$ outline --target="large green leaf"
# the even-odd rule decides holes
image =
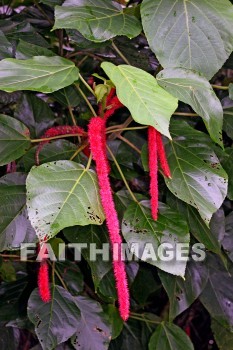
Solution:
[[[19,173],[13,173],[6,175],[0,179],[0,194],[1,198],[0,207],[0,251],[8,250],[13,249],[19,249],[22,242],[26,242],[27,243],[31,242],[36,241],[36,237],[34,229],[32,227],[30,222],[27,217],[26,204],[26,195],[25,182],[26,178],[25,174]]]
[[[31,59],[24,60],[10,59],[5,59],[0,62],[0,68],[1,72],[0,79],[0,89],[9,92],[20,90],[26,90],[37,91],[46,93],[50,93],[72,84],[74,81],[78,80],[78,68],[76,68],[73,62],[58,56],[51,57],[41,56],[36,56]]]
[[[51,238],[64,228],[69,226],[94,224],[99,225],[103,224],[104,216],[99,196],[99,192],[96,175],[93,170],[87,170],[81,165],[71,161],[57,161],[46,163],[38,167],[33,167],[28,175],[26,184],[27,190],[27,203],[29,218],[37,234],[40,239]]]
[[[81,312],[81,318],[77,325],[77,331],[72,340],[72,344],[76,350],[107,350],[111,339],[111,327],[104,314],[101,305],[97,302],[89,298],[80,296],[75,298],[76,303]]]
[[[224,157],[221,162],[222,165],[228,175],[228,191],[227,195],[230,200],[233,200],[233,179],[232,175],[233,167],[233,148],[226,148]]]
[[[34,56],[45,56],[50,57],[55,56],[55,53],[54,52],[47,49],[47,48],[30,43],[20,39],[16,49],[16,53],[15,55],[17,59],[28,59],[33,57]]]
[[[36,96],[31,92],[29,93],[23,93],[18,102],[15,109],[14,117],[22,122],[29,128],[30,132],[31,138],[39,138],[43,134],[45,130],[54,125],[54,115],[48,104],[40,98]]]
[[[212,319],[211,322],[211,326],[214,336],[216,342],[220,350],[233,350],[233,333],[232,329],[223,326],[218,322],[214,319]]]
[[[156,329],[154,333],[152,335],[150,339],[149,346],[149,350],[159,349],[160,350],[194,350],[193,344],[191,343],[190,339],[182,329],[175,325],[166,322],[162,322]]]
[[[222,145],[222,135],[223,113],[222,105],[213,90],[209,82],[202,76],[191,70],[179,68],[169,68],[160,72],[157,76],[157,80],[160,86],[183,102],[188,104],[192,107],[194,111],[202,117],[212,139],[218,144]]]
[[[39,160],[40,164],[47,163],[52,161],[65,160],[69,160],[72,155],[74,154],[77,149],[77,147],[75,144],[63,139],[59,139],[46,144],[43,147],[39,154]],[[31,168],[35,165],[35,157],[36,147],[32,147],[20,160],[18,164],[24,171],[29,172]],[[75,162],[81,163],[85,160],[80,154],[74,158]]]
[[[163,67],[180,67],[189,69],[193,69],[202,73],[209,79],[221,68],[233,49],[233,28],[232,24],[233,18],[233,5],[227,0],[194,0],[190,1],[180,0],[144,0],[141,7],[141,11],[143,27],[150,46],[155,53]]]
[[[200,261],[196,262],[192,259],[188,262],[184,279],[178,276],[173,276],[169,274],[159,270],[159,276],[166,291],[168,295],[170,304],[169,311],[169,316],[170,322],[177,316],[185,310],[196,300],[203,290],[207,282],[208,274],[208,270],[204,263]]]
[[[178,100],[159,86],[155,78],[148,73],[140,69],[131,66],[123,65],[116,66],[111,63],[103,62],[101,66],[105,72],[116,86],[117,94],[120,100],[130,111],[134,120],[141,124],[149,125],[153,126],[164,135],[170,137],[169,126],[170,117],[177,107]]]
[[[27,150],[30,146],[30,140],[27,135],[28,135],[29,131],[25,125],[17,120],[11,117],[4,115],[0,114],[0,166],[10,163],[10,162],[19,158],[26,153]]]
[[[224,114],[223,125],[223,129],[230,138],[233,139],[233,109],[232,107],[230,108],[224,108]]]
[[[229,86],[229,95],[230,99],[232,99],[233,101],[233,85],[232,82]]]
[[[168,191],[167,198],[167,204],[183,215],[187,222],[189,226],[190,231],[193,235],[199,242],[203,243],[206,248],[211,251],[220,255],[222,254],[221,249],[221,245],[219,241],[212,231],[211,229],[212,223],[215,228],[214,215],[212,218],[210,223],[210,227],[207,227],[203,219],[198,215],[198,211],[193,207],[180,200]]]
[[[180,199],[196,208],[207,226],[213,214],[221,205],[227,193],[227,175],[221,166],[217,157],[210,146],[211,145],[206,135],[192,128],[185,121],[173,121],[170,128],[173,140],[168,143],[166,149],[172,176],[172,179],[166,179],[166,183],[171,192]]]
[[[110,271],[112,266],[111,261],[103,261],[102,256],[98,254],[95,261],[90,260],[90,250],[91,244],[95,244],[97,249],[102,249],[104,244],[109,242],[108,235],[105,225],[98,226],[94,225],[90,225],[84,227],[78,226],[66,228],[64,231],[64,234],[67,240],[72,243],[85,243],[88,245],[87,249],[82,249],[82,255],[89,265],[91,269],[91,273],[95,288],[96,293],[100,283],[104,276]]]
[[[4,322],[5,323],[7,321],[14,320],[20,316],[20,309],[22,312],[22,308],[24,303],[22,299],[22,294],[27,285],[28,281],[27,282],[27,277],[23,277],[11,282],[1,282],[0,289],[0,322]]]
[[[69,29],[76,29],[86,38],[95,42],[100,42],[108,40],[118,35],[124,35],[130,38],[136,37],[141,31],[141,25],[139,20],[135,17],[123,12],[121,6],[116,3],[111,2],[107,0],[84,0],[80,1],[72,0],[66,0],[63,6],[55,6],[55,20],[54,29],[62,28]]]
[[[216,255],[209,255],[206,263],[209,269],[209,275],[208,279],[207,284],[200,297],[201,301],[212,317],[216,319],[221,325],[228,327],[228,326],[233,327],[233,279],[232,274],[233,270],[231,265],[230,271],[226,270],[225,268]]]
[[[0,59],[12,57],[13,53],[12,52],[12,46],[11,44],[7,39],[1,30],[0,31]]]
[[[201,301],[212,317],[217,321],[223,326],[232,328],[233,324],[233,288],[232,265],[230,271],[226,270],[225,268],[216,255],[209,255],[206,263],[209,269],[209,276],[207,284],[200,297]]]
[[[176,248],[178,252],[181,248],[177,246],[177,243],[184,243],[189,244],[190,237],[189,234],[187,224],[179,214],[165,205],[161,203],[159,209],[159,217],[157,221],[152,220],[149,204],[149,201],[141,201],[143,202],[130,204],[125,212],[122,224],[122,233],[132,252],[134,243],[138,244],[138,252],[135,250],[135,255],[139,258],[165,271],[175,275],[184,276],[187,261],[179,261],[176,257]],[[172,245],[173,251],[175,252],[173,260],[165,261],[159,258],[158,253],[158,246],[163,243],[168,243]],[[150,245],[149,249],[152,248],[155,253],[155,259],[143,258],[143,252],[145,253],[147,248],[146,244]],[[162,254],[166,256],[167,252]]]
[[[80,320],[80,312],[74,297],[67,291],[63,288],[55,285],[51,288],[52,300],[45,304],[41,299],[37,289],[34,290],[31,295],[28,302],[28,316],[30,320],[35,326],[35,331],[39,340],[43,350],[53,350],[57,345],[62,343],[69,339],[77,330]]]

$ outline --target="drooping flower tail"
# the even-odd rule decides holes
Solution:
[[[150,184],[151,207],[151,214],[153,219],[157,221],[158,215],[158,159],[157,138],[157,132],[155,128],[149,125],[148,130],[148,162],[149,166]]]
[[[167,160],[166,154],[163,143],[162,139],[162,135],[156,129],[157,139],[157,145],[158,157],[160,164],[161,168],[163,172],[166,177],[171,178],[171,174],[169,166]]]
[[[110,238],[112,249],[117,243],[120,253],[122,240],[120,233],[120,226],[112,194],[109,176],[109,166],[106,154],[106,118],[102,119],[101,117],[93,117],[89,123],[88,132],[90,147],[93,158],[96,163],[96,169],[100,190],[100,195],[103,208],[105,213],[107,226]],[[126,321],[129,316],[130,303],[128,286],[125,265],[121,259],[121,252],[117,259],[113,261],[113,267],[116,283],[119,305],[119,311],[122,319]]]
[[[48,264],[46,259],[45,259],[41,261],[39,269],[38,278],[38,282],[39,294],[43,302],[48,302],[51,300],[51,296],[49,284],[49,269]]]
[[[53,127],[47,130],[46,131],[42,136],[41,138],[45,139],[48,138],[63,135],[71,135],[76,134],[82,136],[83,136],[86,134],[83,128],[76,126],[62,125],[64,126],[59,126]],[[39,165],[39,154],[45,144],[49,143],[49,140],[47,140],[39,143],[39,144],[37,147],[35,155],[35,159],[36,165]]]

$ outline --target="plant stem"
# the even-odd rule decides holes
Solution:
[[[68,105],[68,109],[72,120],[73,125],[77,126],[75,125],[77,125],[72,109],[70,105]]]
[[[84,93],[81,89],[78,84],[75,84],[75,86],[78,91],[85,101],[93,115],[93,116],[97,117],[97,115],[95,111],[90,103],[88,99]]]
[[[57,139],[69,137],[82,136],[84,136],[79,133],[75,134],[72,134],[60,135],[47,138],[37,139],[32,139],[30,140],[32,144],[33,143],[38,143],[46,141],[54,140]]]
[[[119,128],[115,129],[114,130],[115,126],[110,127],[107,128],[107,132],[105,133],[108,133],[106,134],[115,132],[120,131],[136,130],[138,130],[147,129],[148,127],[149,126],[137,127],[132,127],[120,128],[120,124],[115,127],[119,127]]]
[[[225,90],[229,90],[229,86],[224,86],[212,84],[211,85],[214,89]]]
[[[91,156],[89,156],[87,164],[85,170],[88,171],[90,167],[92,159],[92,154],[89,155]]]
[[[145,318],[136,316],[130,315],[130,318],[145,322],[156,324],[160,324],[162,322],[158,321],[150,320]]]
[[[74,153],[71,157],[70,160],[73,160],[82,150],[88,146],[88,142],[87,141],[85,142],[81,145],[80,146]]]
[[[174,112],[173,115],[183,116],[187,116],[194,117],[199,116],[199,114],[193,113],[179,112]]]
[[[60,281],[64,289],[68,290],[68,289],[62,278],[59,273],[56,269],[54,269],[55,273]]]
[[[119,164],[116,159],[113,153],[109,147],[107,145],[107,149],[111,156],[121,176],[123,181],[131,196],[133,200],[134,200],[137,204],[138,202],[135,196],[131,190],[127,181],[119,165]]]
[[[95,93],[88,83],[87,83],[80,73],[79,74],[80,79],[82,82],[91,93],[95,96]]]
[[[54,287],[55,285],[55,262],[54,260],[51,264],[52,268],[52,283]]]
[[[112,40],[112,46],[113,48],[118,54],[127,65],[130,65],[130,63],[126,57],[124,55],[115,44]]]

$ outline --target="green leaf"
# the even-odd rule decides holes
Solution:
[[[149,201],[141,201],[143,202],[130,204],[125,212],[122,224],[122,233],[129,246],[129,248],[133,253],[133,243],[137,243],[139,247],[138,252],[135,249],[135,255],[139,258],[165,271],[175,275],[184,276],[187,261],[178,261],[176,258],[176,247],[178,251],[177,243],[185,243],[189,245],[190,236],[189,235],[187,224],[179,214],[160,202],[159,211],[159,216],[157,222],[152,219],[149,205]],[[172,251],[174,256],[170,261],[165,261],[159,258],[157,250],[160,243],[168,243],[172,245],[173,249]],[[152,248],[156,257],[151,259],[143,257],[143,251],[145,254],[146,248],[146,243],[153,247]],[[162,254],[167,255],[167,252]]]
[[[124,35],[130,38],[133,38],[139,35],[141,31],[141,25],[139,20],[134,16],[128,14],[123,11],[120,5],[106,0],[83,0],[79,2],[72,0],[68,0],[61,6],[55,6],[55,20],[54,29],[64,28],[65,29],[76,29],[87,39],[96,42],[100,42],[108,40],[119,35]]]
[[[80,312],[74,297],[67,291],[63,288],[57,285],[53,286],[51,291],[52,295],[52,300],[45,304],[41,299],[37,289],[34,290],[30,296],[28,303],[28,316],[30,320],[35,326],[35,331],[43,350],[53,350],[57,345],[62,343],[69,339],[77,330],[80,320]]]
[[[222,245],[230,260],[233,262],[233,212],[230,213],[230,214],[226,216],[225,221],[225,233],[222,241]]]
[[[112,327],[112,337],[110,338],[114,339],[117,338],[120,334],[123,328],[123,321],[120,316],[119,313],[119,311],[114,305],[108,304],[104,309],[107,314]]]
[[[76,262],[72,262],[68,260],[64,261],[66,262],[56,262],[56,268],[59,272],[59,273],[68,289],[72,294],[73,295],[77,295],[84,290],[84,285],[83,276]],[[59,238],[55,238],[53,239],[57,239]]]
[[[143,28],[151,48],[164,68],[171,67],[180,67],[195,70],[202,73],[209,79],[221,68],[233,49],[233,28],[232,24],[233,18],[233,5],[227,0],[199,0],[187,1],[179,0],[175,1],[171,0],[144,0],[141,7],[141,12]]]
[[[162,322],[156,329],[152,336],[151,336],[149,344],[149,350],[159,349],[160,350],[194,350],[193,344],[191,343],[190,339],[182,329],[177,326],[173,324],[170,324],[166,322]]]
[[[20,60],[28,59],[33,57],[34,56],[45,56],[50,57],[55,56],[57,55],[53,52],[44,47],[33,44],[20,39],[19,42],[19,44],[17,45],[15,57]]]
[[[233,101],[233,85],[232,82],[229,86],[229,95],[230,99],[232,99]]]
[[[46,163],[38,167],[33,167],[28,175],[26,183],[27,191],[27,205],[29,218],[37,234],[40,239],[51,238],[64,228],[69,226],[94,224],[99,225],[103,224],[104,216],[99,196],[99,192],[96,175],[93,170],[87,170],[81,165],[71,161],[57,161]]]
[[[222,350],[233,350],[233,331],[227,327],[222,326],[221,324],[214,319],[212,319],[211,322],[211,326],[214,336],[214,337],[219,349]]]
[[[19,158],[26,153],[27,150],[30,146],[30,140],[27,135],[28,135],[29,131],[25,125],[17,120],[11,117],[4,115],[0,114],[0,166],[10,163],[10,162]]]
[[[20,311],[21,310],[22,312],[22,307],[24,303],[22,299],[22,294],[28,283],[27,278],[23,277],[24,278],[20,278],[15,281],[11,282],[2,282],[0,286],[0,296],[1,294],[0,303],[0,321],[4,322],[5,323],[7,321],[14,320],[19,317]]]
[[[213,90],[209,82],[202,76],[191,70],[179,68],[169,68],[160,72],[157,76],[157,80],[160,86],[176,97],[181,101],[190,105],[194,111],[202,117],[212,139],[217,143],[222,146],[222,135],[223,113],[222,105]]]
[[[67,140],[61,139],[60,139],[44,145],[42,149],[39,154],[39,158],[40,164],[48,163],[49,162],[59,160],[69,160],[70,158],[74,153],[77,149],[77,146]],[[36,147],[33,147],[21,158],[18,164],[25,172],[29,172],[31,169],[35,164],[35,157]],[[79,162],[81,163],[83,159],[79,154],[74,160],[75,162]]]
[[[228,191],[227,195],[230,200],[233,200],[233,179],[232,175],[233,167],[233,148],[226,148],[225,151],[225,155],[221,162],[222,165],[224,169],[228,175]]]
[[[12,50],[12,46],[10,42],[7,39],[1,30],[0,31],[0,59],[2,59],[12,57],[13,53]]]
[[[53,92],[71,84],[78,79],[78,68],[75,67],[74,63],[62,57],[54,56],[53,58],[44,56],[36,56],[31,59],[24,60],[10,59],[5,59],[0,62],[0,69],[2,73],[0,77],[0,89],[9,92],[20,90],[28,90],[49,93]]]
[[[167,204],[183,215],[189,225],[190,231],[196,239],[200,242],[204,244],[207,249],[220,255],[222,254],[221,249],[221,245],[217,238],[213,233],[211,229],[211,225],[207,227],[203,219],[198,215],[198,211],[192,206],[187,204],[180,200],[169,192],[168,191],[167,198]],[[211,224],[214,218],[213,216],[210,223]],[[215,223],[212,224],[215,226]]]
[[[3,349],[12,350],[16,350],[19,348],[20,338],[20,331],[19,329],[11,328],[7,328],[4,326],[2,327],[0,327],[0,348]]]
[[[162,271],[159,271],[159,276],[166,291],[168,295],[170,304],[169,311],[169,320],[171,321],[185,310],[196,300],[203,290],[206,285],[208,277],[208,270],[204,263],[200,261],[196,262],[192,259],[187,263],[186,271],[184,279],[177,276],[173,276]]]
[[[111,327],[107,320],[105,315],[103,312],[101,305],[97,302],[87,297],[80,296],[75,298],[76,303],[81,312],[81,318],[77,325],[77,330],[76,334],[72,337],[72,344],[76,350],[100,350],[108,349],[109,344],[111,337]]]
[[[112,267],[111,261],[104,261],[99,253],[95,261],[90,260],[90,244],[96,244],[96,248],[99,249],[103,248],[103,244],[109,242],[108,235],[105,225],[98,226],[94,225],[91,225],[83,227],[79,226],[74,227],[66,228],[63,232],[67,240],[72,243],[87,243],[87,249],[82,249],[81,253],[84,258],[88,263],[90,267],[93,281],[95,288],[95,292],[97,292],[99,284],[103,278],[108,272]]]
[[[147,266],[141,266],[137,274],[132,286],[131,291],[132,294],[134,299],[138,302],[140,306],[146,306],[146,303],[149,296],[157,290],[161,288],[161,284],[155,276],[152,269]]]
[[[45,130],[54,125],[54,115],[51,109],[47,103],[40,98],[36,96],[32,93],[24,93],[20,98],[15,108],[14,117],[22,122],[29,128],[31,137],[34,138],[39,138],[43,134]]]
[[[51,96],[63,106],[69,106],[74,107],[80,104],[80,96],[77,91],[77,89],[73,86],[68,86],[60,90],[56,91]]]
[[[32,227],[30,222],[27,217],[26,202],[26,195],[25,182],[26,178],[25,174],[19,173],[12,173],[6,175],[0,179],[0,194],[1,198],[0,209],[0,251],[18,249],[20,248],[20,244],[24,242],[28,243],[36,241],[36,237],[34,229]]]
[[[166,149],[172,176],[172,179],[165,179],[169,189],[175,196],[196,208],[207,226],[208,226],[213,213],[220,207],[227,193],[227,175],[221,166],[217,157],[210,146],[211,145],[206,135],[192,128],[185,121],[173,121],[170,128],[173,140],[168,143]]]
[[[216,255],[209,254],[206,264],[209,270],[209,275],[208,279],[207,284],[200,297],[201,301],[212,317],[216,319],[221,325],[233,327],[233,288],[232,265],[230,271],[225,268]]]
[[[171,115],[176,109],[178,104],[178,100],[160,87],[154,77],[148,73],[140,69],[131,66],[123,65],[116,66],[111,63],[103,62],[101,66],[105,72],[116,86],[117,94],[120,100],[130,111],[134,120],[141,124],[154,126],[159,131],[170,138],[169,127],[169,123]]]
[[[25,17],[21,18],[20,17],[20,22],[7,19],[0,20],[0,28],[6,37],[8,41],[12,42],[15,46],[15,43],[19,41],[21,39],[27,42],[44,47],[48,48],[49,46],[48,42],[45,40],[43,36],[39,34],[37,30],[29,23],[28,22]]]
[[[224,108],[224,114],[223,125],[223,129],[230,138],[233,139],[233,109],[232,107],[230,108]]]

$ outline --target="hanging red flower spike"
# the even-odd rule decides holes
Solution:
[[[148,159],[150,179],[150,184],[151,206],[151,214],[153,219],[157,221],[158,215],[158,197],[159,193],[158,188],[158,159],[160,163],[163,172],[166,177],[171,178],[171,174],[166,155],[161,135],[154,127],[150,126],[148,128]]]
[[[63,126],[59,126],[53,127],[47,130],[46,131],[42,136],[41,138],[48,138],[63,135],[70,135],[77,134],[81,136],[85,136],[87,134],[86,133],[83,128],[82,128],[78,126],[73,126],[65,125]],[[44,146],[45,144],[49,143],[49,140],[47,140],[39,143],[39,144],[37,147],[35,155],[35,159],[36,165],[39,165],[39,154]]]
[[[38,276],[38,282],[39,294],[43,302],[49,302],[51,299],[51,295],[49,285],[49,269],[48,264],[46,259],[44,259],[40,264]]]
[[[105,112],[103,120],[101,117],[93,117],[89,123],[88,132],[91,152],[96,164],[96,169],[100,190],[101,201],[106,218],[106,222],[111,242],[112,248],[117,244],[119,253],[118,258],[113,260],[113,269],[115,278],[119,304],[119,310],[121,318],[125,321],[128,319],[129,315],[130,302],[126,271],[125,269],[125,265],[121,258],[121,249],[122,239],[120,233],[120,226],[112,194],[109,176],[109,172],[110,168],[108,162],[106,152],[106,121],[114,112],[118,108],[122,107],[122,105],[117,98],[114,97],[108,100],[108,103],[111,103],[111,107]]]
[[[152,217],[156,221],[158,217],[158,160],[157,139],[157,132],[155,128],[149,125],[148,130],[148,162],[149,166],[150,184],[151,207],[151,211]]]

